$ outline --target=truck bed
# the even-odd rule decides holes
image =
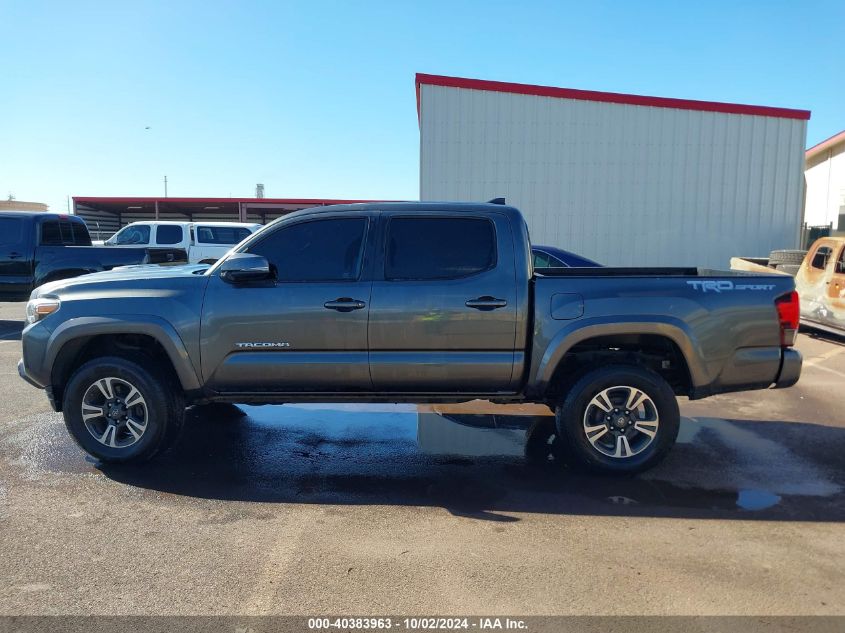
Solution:
[[[686,277],[709,278],[760,276],[760,273],[752,273],[745,271],[730,270],[726,271],[692,267],[588,267],[582,268],[574,267],[545,268],[535,271],[535,276],[540,277]],[[772,270],[771,275],[778,274]]]

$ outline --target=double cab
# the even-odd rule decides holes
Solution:
[[[799,379],[802,360],[793,345],[798,325],[799,305],[792,277],[683,268],[534,268],[527,224],[517,209],[502,204],[418,202],[331,206],[292,213],[261,229],[206,271],[158,270],[141,274],[96,274],[42,286],[31,296],[19,372],[28,382],[45,389],[54,408],[63,412],[68,431],[84,450],[101,460],[125,462],[147,459],[176,441],[186,405],[214,402],[281,403],[308,401],[452,403],[480,398],[499,403],[542,402],[555,411],[557,433],[570,465],[606,472],[631,474],[655,465],[674,444],[680,423],[677,397],[700,398],[724,392],[790,386]]]

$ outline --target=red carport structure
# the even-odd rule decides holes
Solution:
[[[370,200],[260,198],[140,197],[97,197],[75,196],[73,200],[73,213],[84,219],[94,239],[106,239],[127,223],[144,220],[201,221],[238,221],[264,224],[291,212],[317,206],[366,202]]]

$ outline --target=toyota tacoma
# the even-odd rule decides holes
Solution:
[[[29,300],[19,374],[45,391],[54,409],[62,412],[69,432],[84,451],[105,462],[141,461],[169,447],[179,435],[186,406],[205,403],[378,402],[438,403],[485,399],[498,403],[543,402],[555,411],[558,436],[570,465],[604,472],[637,473],[658,463],[675,442],[679,426],[678,395],[694,399],[731,391],[789,387],[799,379],[802,361],[794,346],[800,310],[792,277],[683,268],[546,268],[534,272],[527,226],[518,210],[505,204],[416,202],[331,206],[291,213],[258,231],[208,270],[159,270],[98,273],[42,285]]]

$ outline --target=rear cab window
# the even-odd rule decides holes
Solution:
[[[47,220],[40,223],[40,244],[46,246],[91,246],[90,236],[85,226],[81,223],[63,219]]]
[[[386,279],[392,281],[450,279],[457,279],[472,276],[494,268],[497,260],[496,234],[493,222],[488,218],[436,217],[409,217],[395,216],[390,219],[387,227],[384,274]]]

